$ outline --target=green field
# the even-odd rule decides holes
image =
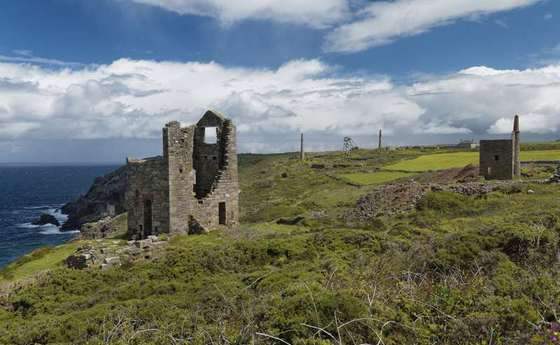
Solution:
[[[361,173],[352,173],[344,174],[340,175],[343,179],[351,183],[361,185],[372,185],[379,184],[395,180],[401,178],[413,175],[412,173],[399,172],[381,171],[383,172]]]
[[[478,164],[479,158],[479,152],[458,152],[456,153],[449,153],[425,155],[411,160],[402,161],[385,167],[386,169],[408,171],[430,171],[461,167],[471,164]],[[527,151],[521,152],[521,160],[524,161],[549,160],[560,160],[560,150],[547,150],[543,151]]]

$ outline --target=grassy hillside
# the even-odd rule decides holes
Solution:
[[[415,174],[379,173],[378,168],[419,157],[420,151],[355,151],[349,159],[338,153],[311,156],[303,165],[291,155],[242,156],[240,161],[241,199],[243,226],[234,230],[203,235],[173,237],[161,259],[105,270],[74,270],[53,267],[34,283],[0,300],[0,344],[291,344],[295,345],[360,344],[539,344],[550,343],[560,310],[560,268],[558,256],[560,249],[560,186],[531,184],[507,185],[483,197],[470,197],[444,192],[429,192],[411,213],[347,224],[344,215],[353,208],[358,198],[373,190],[380,183],[393,178],[408,179]],[[302,215],[306,219],[297,226],[276,225],[277,218]],[[24,264],[12,268],[12,278],[16,275]],[[38,256],[35,261],[46,263]]]

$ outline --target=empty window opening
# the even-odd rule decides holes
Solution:
[[[212,157],[213,160],[217,160],[217,157],[215,156]]]
[[[500,159],[499,155],[495,155],[494,157],[495,161],[499,161],[499,157]]]
[[[219,205],[219,224],[222,225],[226,225],[226,203],[224,202],[220,202]]]
[[[216,144],[217,142],[217,127],[205,127],[204,130],[204,143],[209,144]]]

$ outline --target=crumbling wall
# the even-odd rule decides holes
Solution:
[[[138,238],[144,238],[152,234],[165,233],[194,233],[210,230],[221,226],[230,227],[239,223],[239,193],[236,146],[236,130],[232,122],[216,112],[208,111],[196,125],[182,128],[179,122],[174,121],[167,124],[163,131],[163,157],[136,161],[131,160],[128,164],[133,167],[127,188],[127,204],[131,218],[128,223],[129,233]],[[205,135],[208,128],[216,129],[216,143],[205,142]],[[146,200],[150,203],[152,215],[146,213]],[[151,219],[152,231],[148,231],[146,225]]]
[[[175,121],[166,125],[163,132],[164,146],[164,159],[166,166],[166,180],[168,181],[169,195],[169,232],[173,233],[188,232],[188,228],[189,216],[192,212],[192,201],[194,194],[195,176],[195,172],[193,168],[193,145],[194,127],[181,128],[180,123]]]
[[[145,238],[153,234],[164,233],[169,232],[169,204],[167,176],[167,171],[164,160],[161,156],[142,160],[128,160],[127,164],[130,168],[128,179],[126,194],[126,201],[128,212],[128,227],[130,236],[137,238]]]
[[[218,141],[219,169],[213,179],[209,192],[201,198],[197,193],[197,201],[194,214],[195,219],[205,228],[209,228],[221,225],[229,227],[236,225],[239,221],[239,206],[238,197],[239,193],[238,178],[236,143],[236,133],[235,128],[230,120],[224,119],[219,132]]]

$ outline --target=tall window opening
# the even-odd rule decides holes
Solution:
[[[217,142],[217,127],[205,127],[204,130],[204,143],[209,144],[216,144]]]
[[[219,224],[222,225],[226,225],[226,203],[224,202],[220,202],[219,205]]]

